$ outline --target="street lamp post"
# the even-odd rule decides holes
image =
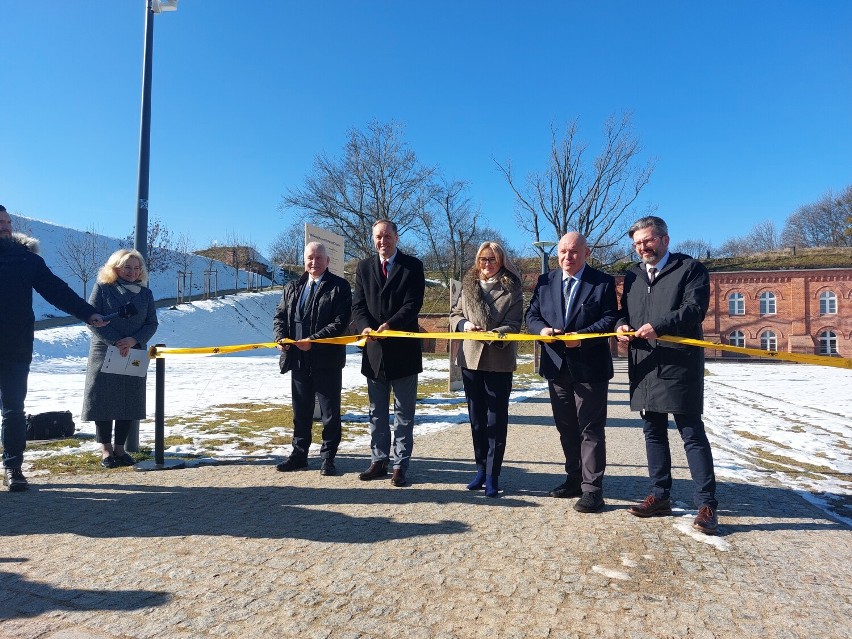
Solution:
[[[137,191],[135,235],[134,240],[134,248],[148,261],[147,231],[148,223],[149,174],[150,140],[151,97],[154,15],[166,11],[173,11],[177,9],[178,0],[145,0],[145,34],[143,54],[143,77]],[[126,447],[131,452],[138,452],[138,421],[135,421],[129,432]]]

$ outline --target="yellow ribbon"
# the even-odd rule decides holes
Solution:
[[[487,331],[467,332],[444,332],[422,333],[386,330],[374,335],[379,339],[389,337],[419,339],[475,340],[480,341],[539,341],[547,343],[609,337],[620,335],[632,335],[634,332],[614,333],[593,333],[547,336],[513,333],[499,333]],[[807,364],[852,369],[852,359],[820,355],[782,352],[741,347],[687,338],[666,335],[655,338],[661,341],[676,343],[713,350],[720,350],[761,357]],[[275,348],[280,344],[275,342],[191,348],[151,347],[148,352],[151,358],[163,357],[167,355],[210,355],[234,353],[265,348]],[[352,344],[363,348],[368,338],[362,335],[350,335],[337,337],[308,340],[312,343],[345,345]],[[282,345],[293,344],[297,341],[288,338],[280,340]]]

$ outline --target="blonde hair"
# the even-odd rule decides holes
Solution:
[[[479,258],[484,250],[489,249],[493,252],[498,261],[500,267],[508,271],[520,279],[520,273],[506,253],[502,246],[498,242],[490,241],[485,241],[478,247],[475,257],[474,268],[479,269]],[[481,268],[480,273],[481,276]]]
[[[141,269],[140,276],[137,283],[147,286],[148,282],[148,273],[144,258],[136,249],[119,249],[110,256],[107,261],[101,268],[98,273],[97,282],[101,284],[114,284],[119,278],[118,270],[124,267],[129,259],[135,258],[139,261]]]

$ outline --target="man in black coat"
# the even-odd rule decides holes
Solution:
[[[396,224],[389,220],[379,220],[372,226],[372,237],[379,255],[360,261],[357,267],[353,305],[353,323],[355,330],[368,337],[362,358],[362,374],[366,376],[370,403],[371,466],[359,476],[364,481],[386,476],[390,457],[391,439],[389,420],[389,400],[391,388],[394,394],[393,473],[391,484],[404,487],[413,446],[413,431],[418,375],[422,370],[421,340],[406,338],[383,338],[375,336],[386,329],[418,333],[418,315],[423,303],[425,288],[425,276],[422,261],[397,250],[399,238]]]
[[[307,340],[337,337],[345,334],[350,321],[352,301],[351,287],[345,279],[335,275],[328,270],[330,259],[324,245],[318,242],[311,242],[304,249],[305,272],[299,280],[289,283],[285,287],[274,318],[274,337],[277,342],[285,338],[298,341],[293,345],[279,344],[281,373],[291,372],[291,385],[294,429],[292,441],[292,451],[288,459],[276,466],[278,471],[287,472],[308,468],[307,458],[312,439],[312,424],[316,400],[319,404],[323,429],[320,453],[321,461],[320,474],[328,476],[337,474],[334,459],[342,437],[341,406],[342,371],[346,360],[345,345],[327,344],[313,344]]]
[[[13,234],[11,218],[4,206],[0,206],[0,297],[3,307],[0,317],[0,407],[2,411],[2,431],[4,484],[11,491],[22,491],[28,489],[28,483],[21,470],[26,446],[26,418],[24,409],[29,369],[32,357],[34,339],[34,315],[32,305],[32,291],[36,290],[48,303],[98,328],[107,324],[94,308],[73,292],[63,281],[53,274],[38,253],[38,242],[21,234]]]
[[[641,412],[652,492],[640,505],[631,507],[628,512],[639,517],[671,515],[670,493],[672,485],[671,460],[668,436],[668,414],[671,413],[682,438],[692,478],[696,486],[694,501],[699,511],[693,523],[694,528],[705,534],[715,534],[718,526],[715,476],[711,449],[702,420],[704,380],[704,352],[702,348],[656,340],[657,336],[668,335],[703,340],[702,324],[709,305],[710,287],[708,271],[701,263],[684,254],[668,252],[670,239],[665,221],[655,215],[639,219],[630,227],[628,234],[641,261],[630,269],[625,276],[617,332],[635,331],[635,336],[619,336],[618,340],[629,344],[628,356],[631,408]]]
[[[608,384],[613,375],[613,365],[607,337],[544,343],[539,364],[539,373],[547,379],[554,418],[565,457],[566,481],[552,490],[549,495],[560,498],[581,497],[573,508],[582,513],[600,512],[604,507],[603,480],[606,463],[605,436]],[[558,245],[558,257],[560,268],[540,276],[526,315],[527,328],[530,333],[546,336],[579,333],[604,333],[612,331],[618,318],[617,299],[614,278],[588,265],[586,261],[591,252],[585,237],[572,231],[562,237]]]

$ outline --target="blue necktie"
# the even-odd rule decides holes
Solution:
[[[572,290],[575,282],[574,277],[569,277],[563,282],[564,298],[565,305],[564,306],[564,327],[567,328],[570,308]]]

